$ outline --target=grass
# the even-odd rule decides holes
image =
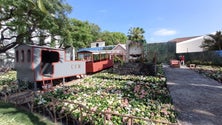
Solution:
[[[40,115],[29,112],[17,107],[12,104],[1,102],[0,103],[0,125],[54,125],[54,123],[45,117],[40,116]]]

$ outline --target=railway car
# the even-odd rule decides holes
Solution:
[[[47,47],[38,46],[32,45],[20,45],[15,48],[15,57],[16,55],[15,64],[15,68],[17,72],[17,79],[23,81],[31,82],[35,83],[35,87],[37,82],[38,83],[42,83],[42,88],[48,87],[52,86],[52,81],[56,79],[63,79],[67,77],[69,77],[86,74],[86,61],[75,60],[73,49],[58,49]]]
[[[87,61],[86,62],[86,73],[94,73],[102,70],[105,69],[112,67],[114,62],[113,59],[113,54],[111,50],[83,50],[85,49],[82,50],[77,52],[78,59],[83,60]]]

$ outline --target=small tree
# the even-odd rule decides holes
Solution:
[[[211,34],[204,38],[204,40],[201,46],[203,48],[206,50],[222,50],[222,35],[221,31],[217,31],[215,35]]]
[[[128,35],[128,40],[136,42],[145,42],[145,39],[143,34],[145,33],[144,29],[139,27],[133,27],[132,29],[132,26],[129,30]]]

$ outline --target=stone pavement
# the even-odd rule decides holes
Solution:
[[[164,66],[164,70],[167,78],[167,85],[169,89],[175,108],[178,113],[178,120],[179,124],[184,125],[222,125],[222,84],[212,79],[211,79],[199,74],[192,70],[184,66],[180,68],[172,68],[168,66]]]

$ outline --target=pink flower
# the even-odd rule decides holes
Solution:
[[[125,97],[122,101],[122,106],[125,107],[129,105],[128,99],[126,98]]]
[[[139,92],[140,88],[140,85],[136,85],[134,88],[134,92],[137,93],[135,92]]]
[[[147,93],[143,88],[141,91],[142,96],[143,95],[147,95]]]
[[[97,107],[92,107],[91,109],[92,111],[96,111],[97,109]]]
[[[111,116],[112,118],[111,114],[107,114],[110,113],[111,111],[111,109],[109,108],[107,108],[106,112],[109,112],[106,114],[105,115],[107,120],[111,120]]]

